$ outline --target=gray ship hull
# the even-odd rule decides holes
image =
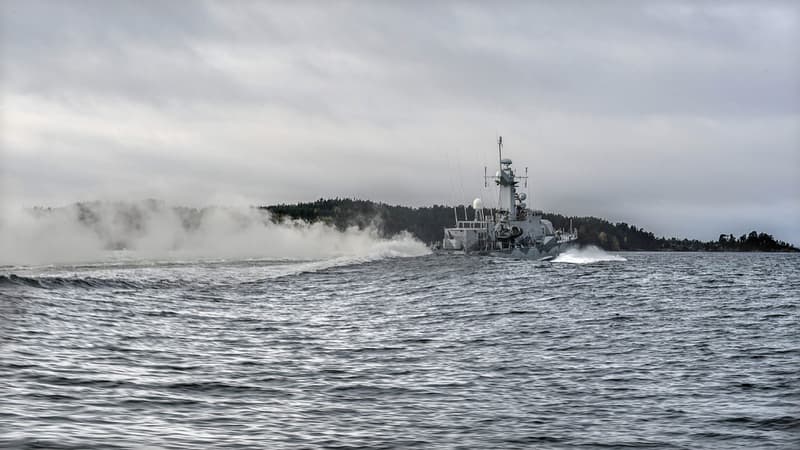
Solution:
[[[501,249],[486,251],[477,251],[449,250],[438,248],[433,250],[436,255],[449,255],[456,254],[465,255],[488,256],[503,257],[515,259],[533,260],[542,261],[552,260],[560,254],[572,248],[577,248],[577,241],[569,241],[560,243],[548,249],[544,249],[535,247],[518,247],[507,249]]]
[[[497,256],[508,257],[518,259],[545,260],[553,259],[570,248],[577,246],[576,241],[571,241],[558,244],[548,249],[543,249],[535,247],[519,247],[508,249],[491,251],[489,254],[492,256]]]

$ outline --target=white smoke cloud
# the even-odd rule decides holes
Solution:
[[[387,257],[420,256],[430,252],[424,244],[406,233],[383,239],[374,227],[363,229],[352,227],[342,231],[321,222],[310,224],[298,221],[274,223],[267,212],[253,208],[231,207],[216,207],[200,209],[173,208],[158,202],[146,201],[134,203],[92,203],[53,209],[9,209],[0,220],[0,265],[31,265],[96,262],[124,259],[137,260],[238,259],[321,260],[340,258],[369,259]]]

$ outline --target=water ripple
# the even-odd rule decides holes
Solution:
[[[798,319],[800,259],[796,255],[686,254],[633,253],[588,263],[536,263],[487,258],[429,256],[358,261],[269,261],[95,265],[23,269],[0,275],[0,447],[7,448],[572,448],[800,448],[800,404]]]

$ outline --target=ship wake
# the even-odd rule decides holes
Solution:
[[[570,249],[556,257],[552,262],[558,263],[579,264],[588,264],[609,261],[627,261],[627,259],[621,256],[613,254],[610,254],[595,246],[589,246],[578,249]]]

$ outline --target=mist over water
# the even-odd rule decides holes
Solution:
[[[361,229],[354,227],[342,230],[323,223],[310,224],[300,221],[273,222],[268,211],[243,207],[213,207],[198,209],[167,206],[159,201],[76,204],[64,208],[13,210],[5,211],[0,222],[0,265],[34,265],[103,262],[143,259],[173,261],[181,260],[236,259],[315,260],[338,258],[353,258],[359,260],[383,257],[420,256],[430,252],[426,246],[409,234],[403,233],[387,239],[380,237],[377,226]]]

